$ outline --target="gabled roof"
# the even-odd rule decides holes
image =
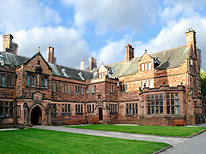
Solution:
[[[54,75],[58,76],[82,81],[84,79],[91,79],[93,78],[93,74],[90,72],[88,72],[71,68],[64,66],[49,63],[42,57],[50,69],[52,69],[52,75]],[[6,52],[1,52],[0,50],[0,54],[4,57],[4,64],[14,68],[15,67],[19,67],[23,64],[25,64],[30,63],[28,62],[36,56],[39,55],[43,56],[39,53],[35,54],[32,58],[25,57]],[[81,75],[77,74],[81,72]],[[65,71],[62,71],[63,70]]]
[[[156,53],[150,54],[150,56],[158,60],[161,63],[154,69],[158,69],[163,70],[169,68],[177,67],[182,63],[184,63],[187,57],[187,53],[189,50],[190,49],[185,46],[183,46],[181,47],[169,50]],[[133,58],[129,63],[125,63],[125,61],[120,61],[122,62],[115,63],[108,65],[108,66],[113,68],[114,72],[111,76],[112,78],[117,77],[125,76],[134,74],[138,73],[138,63],[142,56],[141,57]]]
[[[27,65],[29,62],[37,56],[40,56],[46,64],[51,71],[51,68],[48,64],[47,62],[43,57],[40,52],[37,52],[33,57],[29,59],[25,62],[23,63]]]

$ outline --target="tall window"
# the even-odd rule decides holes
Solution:
[[[110,104],[110,114],[117,114],[117,104]]]
[[[56,114],[56,104],[51,104],[51,110],[52,114]]]
[[[61,85],[61,91],[64,92],[65,92],[65,86],[63,82]]]
[[[62,104],[62,114],[70,113],[70,104]]]
[[[126,106],[126,115],[134,115],[138,114],[138,103],[127,103]]]
[[[120,82],[119,87],[120,92],[127,92],[128,90],[128,84],[126,83],[121,83]]]
[[[90,105],[92,104],[88,105],[87,106],[87,112],[89,113],[94,112],[94,104]]]
[[[143,81],[142,80],[141,85],[142,90],[144,87],[145,86],[151,88],[153,87],[152,82],[152,80],[145,80],[147,81]]]
[[[163,94],[148,94],[147,97],[147,113],[150,114],[163,114]]]
[[[142,64],[141,65],[141,71],[144,71],[145,70],[144,67],[146,65]]]
[[[48,79],[46,77],[42,77],[41,80],[41,87],[44,88],[48,88]]]
[[[172,93],[167,93],[167,114],[179,114],[179,103],[178,94]]]
[[[56,92],[57,90],[56,86],[56,82],[53,82],[52,85],[52,91]]]
[[[8,85],[9,87],[13,87],[13,76],[12,75],[8,75],[7,77]]]
[[[151,62],[147,63],[141,64],[141,71],[151,70]]]
[[[110,92],[113,93],[114,93],[114,85],[110,85]]]
[[[75,88],[76,95],[77,94],[83,94],[83,87],[81,86],[76,85]]]
[[[13,117],[14,115],[14,104],[15,103],[11,102],[0,101],[0,117]]]
[[[71,93],[71,86],[69,84],[65,84],[65,92],[67,93]]]
[[[75,113],[78,114],[83,114],[83,105],[75,105]]]
[[[92,93],[96,93],[96,85],[93,85],[92,88]]]
[[[27,78],[27,85],[33,87],[34,87],[34,76],[32,75],[28,75]]]

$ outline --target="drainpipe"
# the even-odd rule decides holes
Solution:
[[[14,127],[17,127],[17,107],[16,94],[16,83],[17,79],[17,75],[15,72],[14,79]]]
[[[84,118],[86,122],[86,97],[87,87],[88,86],[84,87]]]
[[[118,98],[117,111],[117,117],[119,120],[119,102],[120,104],[119,99],[119,85],[117,85],[117,94]]]
[[[189,122],[188,121],[188,92],[189,78],[189,69],[188,71],[189,67],[189,61],[187,57],[187,66],[186,79],[186,122],[187,126]]]

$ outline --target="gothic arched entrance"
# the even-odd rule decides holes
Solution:
[[[42,124],[42,114],[41,109],[37,106],[33,108],[31,112],[31,124],[35,125],[39,125]]]
[[[101,107],[99,107],[99,119],[100,121],[103,120],[103,111]]]

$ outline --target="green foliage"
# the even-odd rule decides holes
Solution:
[[[36,154],[57,153],[86,154],[101,154],[108,153],[115,154],[128,153],[135,154],[133,153],[149,154],[159,150],[169,145],[165,143],[150,142],[146,141],[129,140],[114,138],[88,135],[84,135],[71,133],[52,131],[47,130],[29,129],[25,129],[23,130],[0,131],[0,153],[8,153],[12,154],[27,153],[38,153]]]
[[[206,96],[206,72],[205,72],[201,69],[200,75],[201,79],[201,91],[203,96]]]
[[[124,132],[128,133],[145,134],[155,135],[166,136],[172,136],[183,137],[187,137],[197,133],[205,129],[206,128],[198,127],[181,127],[163,126],[131,126],[113,125],[87,125],[83,126],[69,126],[72,127],[85,129],[102,130],[107,131]]]

